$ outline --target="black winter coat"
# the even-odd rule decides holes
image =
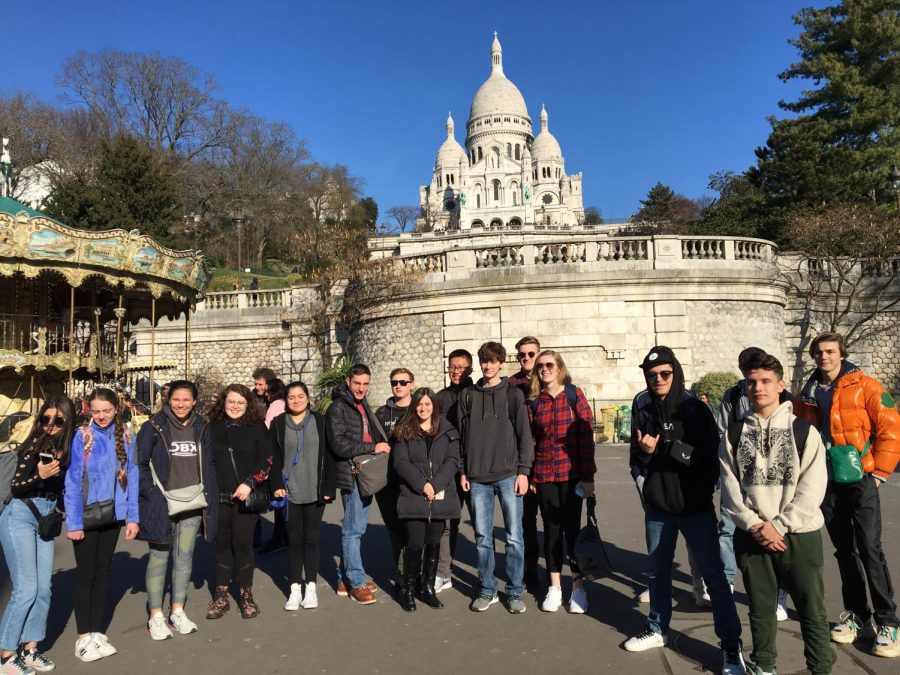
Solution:
[[[422,436],[413,441],[396,441],[393,450],[394,468],[400,479],[400,496],[398,502],[398,514],[400,519],[425,519],[442,520],[459,518],[461,513],[455,482],[460,463],[459,452],[459,433],[445,418],[440,421],[439,429],[429,452]],[[437,493],[444,492],[444,499],[429,502],[425,499],[423,491],[426,482],[430,482]]]
[[[318,501],[326,503],[325,496],[333,500],[335,496],[336,480],[336,466],[334,457],[328,446],[325,418],[317,412],[310,411],[319,437],[317,480]],[[286,419],[286,413],[274,417],[269,430],[273,447],[273,466],[269,479],[269,487],[272,492],[286,488],[282,476],[284,469],[284,446]]]
[[[326,424],[328,445],[335,459],[337,468],[336,479],[336,488],[344,490],[353,490],[354,479],[351,472],[351,460],[355,457],[374,452],[375,443],[389,441],[382,426],[365,401],[362,402],[368,421],[372,442],[363,441],[363,428],[362,419],[350,390],[346,385],[340,385],[332,391],[332,403],[326,412]]]
[[[217,474],[218,487],[221,492],[233,493],[241,482],[252,488],[265,483],[268,479],[273,462],[271,438],[263,422],[259,421],[249,426],[241,423],[234,423],[226,417],[209,422],[209,428]],[[233,450],[234,466],[232,462],[229,447]],[[236,465],[237,476],[234,469]]]
[[[158,413],[142,425],[137,436],[137,463],[139,471],[139,506],[140,528],[138,538],[153,543],[167,544],[173,541],[173,522],[168,513],[168,504],[163,494],[154,484],[150,469],[150,462],[152,458],[154,468],[164,487],[168,485],[170,474],[169,450],[171,443],[168,420],[165,413]],[[202,476],[207,507],[202,512],[203,533],[206,541],[211,542],[215,539],[218,521],[218,488],[215,465],[207,421],[197,414],[193,424],[195,436],[199,440]]]

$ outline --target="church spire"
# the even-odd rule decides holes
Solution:
[[[454,139],[454,121],[450,111],[448,111],[448,116],[446,121],[447,137],[449,139]]]
[[[541,132],[548,131],[548,118],[549,116],[543,103],[542,102],[542,107],[540,116],[541,126]]]
[[[491,51],[492,72],[498,72],[499,74],[503,74],[502,59],[502,48],[497,36],[497,32],[495,30]]]

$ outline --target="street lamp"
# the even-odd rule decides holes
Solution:
[[[244,219],[241,213],[237,213],[232,219],[233,224],[237,232],[238,238],[238,252],[237,256],[238,270],[237,282],[238,290],[242,290],[242,235],[244,224]]]
[[[900,212],[900,168],[895,164],[892,168],[890,175],[891,182],[897,198],[897,204],[898,212]]]

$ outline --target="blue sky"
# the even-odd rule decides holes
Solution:
[[[723,169],[742,171],[754,162],[754,149],[766,141],[769,115],[780,115],[777,100],[794,98],[803,85],[778,81],[777,74],[798,57],[787,41],[799,33],[791,18],[800,7],[831,3],[787,0],[635,0],[431,2],[388,1],[146,0],[140,2],[31,0],[5,12],[19,28],[5,31],[7,61],[0,82],[2,93],[25,89],[53,102],[61,92],[53,82],[64,59],[79,50],[156,51],[181,58],[216,77],[227,100],[265,117],[290,122],[318,160],[345,164],[366,182],[364,192],[378,201],[382,215],[393,205],[418,203],[418,186],[429,181],[435,154],[444,137],[447,110],[454,112],[460,144],[473,95],[490,71],[490,46],[495,29],[503,45],[505,72],[523,93],[537,133],[541,103],[548,105],[550,128],[562,146],[568,173],[584,172],[584,204],[598,206],[607,219],[628,217],[657,179],[689,197],[704,195],[709,174]]]

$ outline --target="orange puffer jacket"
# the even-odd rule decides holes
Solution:
[[[830,430],[833,445],[852,445],[862,453],[868,440],[872,441],[869,451],[862,459],[862,467],[865,473],[872,473],[883,480],[887,480],[900,460],[900,418],[893,398],[877,380],[867,376],[853,364],[845,361],[834,389],[830,419]],[[818,418],[815,391],[818,385],[818,369],[804,387],[800,396],[794,403],[795,415],[818,427]]]

